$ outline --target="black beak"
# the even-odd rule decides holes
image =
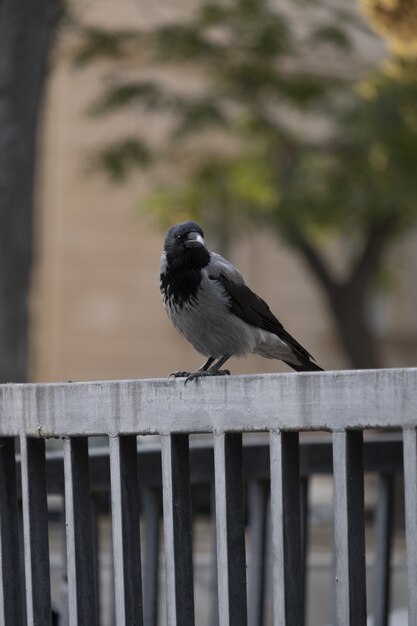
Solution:
[[[184,246],[188,249],[190,248],[205,247],[205,241],[201,234],[200,234],[196,232],[192,232],[188,234],[186,239],[184,243]]]

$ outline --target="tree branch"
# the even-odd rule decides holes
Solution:
[[[291,229],[290,240],[307,262],[310,268],[326,290],[333,290],[336,286],[336,281],[327,268],[325,263],[322,257],[318,251],[305,236],[300,229],[293,227]]]
[[[398,230],[399,224],[399,214],[394,212],[372,224],[368,234],[367,240],[361,252],[353,264],[351,273],[348,282],[352,284],[360,285],[362,289],[367,288],[374,277],[379,266],[386,247]]]

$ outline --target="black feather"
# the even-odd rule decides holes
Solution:
[[[306,371],[309,364],[311,370],[321,370],[321,368],[310,361],[314,357],[288,333],[280,322],[274,315],[265,301],[256,294],[245,284],[239,284],[225,277],[223,273],[217,277],[211,276],[210,278],[219,282],[227,292],[230,298],[230,310],[238,317],[247,323],[272,333],[291,346],[297,358],[303,362],[303,365],[297,366],[291,363],[286,363],[298,371]]]
[[[296,364],[283,360],[283,362],[296,371],[300,372],[315,371],[325,371],[314,362],[308,359],[303,359],[303,362],[300,364]],[[300,359],[299,353],[297,353],[297,358]]]
[[[201,281],[201,270],[210,263],[210,254],[206,247],[188,248],[184,245],[187,234],[194,232],[204,236],[202,229],[198,224],[189,221],[174,226],[169,229],[165,240],[164,249],[166,257],[166,270],[160,274],[160,289],[166,301],[181,307],[188,301],[196,297]]]
[[[160,288],[164,298],[168,302],[178,305],[182,308],[185,303],[196,297],[201,281],[201,268],[171,271],[168,267],[166,272],[160,275]]]

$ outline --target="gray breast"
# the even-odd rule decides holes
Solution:
[[[256,330],[231,313],[229,307],[229,298],[220,284],[216,281],[211,280],[204,274],[199,288],[195,296],[190,298],[181,305],[168,296],[164,301],[167,313],[173,324],[194,347],[198,351],[206,356],[219,357],[225,353],[240,356],[253,352],[256,344]]]

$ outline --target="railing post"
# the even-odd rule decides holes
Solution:
[[[15,443],[14,438],[0,438],[0,623],[9,626],[21,626],[23,621],[19,549],[19,527],[16,482],[15,453]]]
[[[390,579],[391,557],[393,534],[394,500],[394,474],[379,474],[378,480],[377,499],[375,515],[375,559],[373,569],[373,576],[374,580],[373,591],[373,609],[374,621],[373,626],[388,626],[389,617]]]
[[[88,441],[85,437],[65,439],[64,444],[65,505],[66,520],[67,565],[68,585],[69,626],[78,626],[82,624],[94,626],[98,623],[98,607],[96,607],[96,590],[94,573],[93,536],[92,529],[88,447]]]
[[[366,626],[366,594],[365,561],[364,508],[363,451],[363,431],[343,431],[333,433],[334,506],[335,542],[335,569],[336,622],[337,626]]]
[[[41,624],[46,626],[51,623],[51,604],[48,529],[48,518],[45,469],[45,439],[27,438],[23,435],[20,439],[23,524],[25,565],[26,607],[28,624]]]
[[[238,433],[222,433],[214,435],[215,457],[216,530],[219,616],[219,626],[246,626],[247,622],[246,569],[245,545],[244,504],[242,464],[242,435]]]
[[[270,433],[271,493],[272,550],[273,568],[273,606],[274,626],[303,626],[304,613],[303,576],[300,493],[299,452],[299,438],[297,432],[274,432]]]
[[[188,435],[184,434],[162,435],[163,502],[165,543],[167,622],[168,626],[194,626],[194,599],[193,576],[191,508],[189,473],[189,446]]]
[[[143,620],[140,537],[139,526],[139,499],[137,465],[137,445],[136,436],[131,436],[110,437],[111,500],[112,504],[113,559],[114,567],[116,626],[143,626]]]
[[[144,572],[147,573],[143,577],[144,624],[147,626],[157,626],[158,621],[159,579],[159,554],[160,540],[161,496],[160,489],[150,487],[146,487],[143,491],[143,497],[144,549]]]
[[[417,595],[416,591],[417,587],[417,432],[415,428],[404,429],[403,436],[404,470],[405,492],[405,511],[406,533],[407,575],[408,603],[408,625],[417,624]]]

